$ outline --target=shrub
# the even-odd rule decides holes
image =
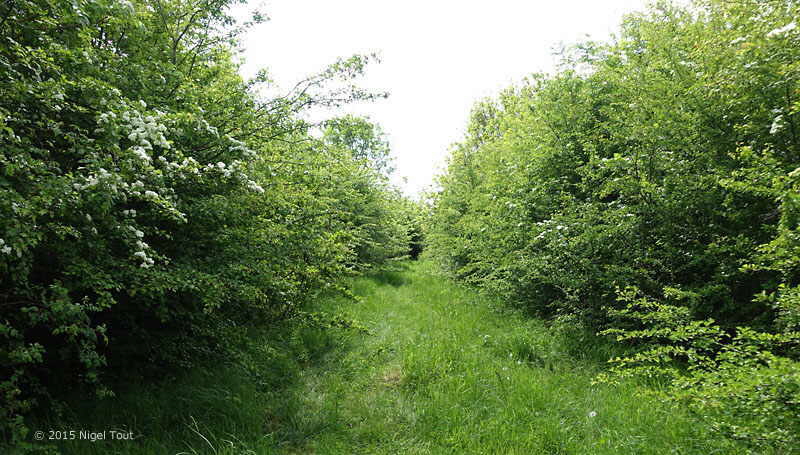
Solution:
[[[610,310],[614,317],[627,319],[642,329],[606,329],[603,335],[615,335],[616,341],[634,344],[637,353],[612,359],[612,371],[599,376],[599,381],[613,381],[617,378],[634,376],[664,381],[671,386],[658,392],[663,398],[685,404],[712,428],[731,438],[742,440],[758,448],[780,448],[790,450],[798,446],[800,431],[799,407],[800,401],[800,362],[776,355],[775,352],[786,352],[786,348],[800,345],[800,332],[772,333],[759,332],[746,327],[739,327],[732,334],[715,324],[713,320],[692,320],[686,307],[679,304],[688,297],[677,289],[667,289],[664,293],[672,302],[663,303],[644,297],[635,287],[620,291],[619,300],[627,304],[620,310]]]
[[[661,2],[624,19],[619,35],[609,43],[584,42],[563,50],[555,75],[535,75],[474,107],[464,140],[453,148],[446,171],[440,178],[427,228],[430,253],[455,277],[500,294],[533,313],[556,319],[572,318],[577,325],[616,336],[633,352],[618,360],[617,374],[634,371],[692,402],[692,406],[732,437],[751,437],[764,448],[772,442],[791,448],[796,428],[789,418],[796,409],[793,388],[796,381],[798,310],[797,287],[800,283],[798,229],[800,74],[798,65],[800,4],[796,2],[699,0],[689,5]],[[779,372],[786,373],[786,383],[778,383]]]
[[[360,74],[372,57],[357,56],[337,62],[305,81],[288,97],[265,100],[256,95],[268,79],[263,72],[250,81],[241,80],[235,60],[236,38],[243,29],[226,12],[232,1],[113,1],[19,0],[0,5],[0,343],[0,442],[25,448],[26,431],[23,416],[37,405],[45,406],[64,391],[87,387],[106,397],[111,394],[102,375],[162,374],[169,365],[191,366],[197,357],[220,351],[250,325],[273,322],[292,314],[317,293],[338,287],[338,278],[396,254],[391,232],[403,232],[392,213],[392,197],[383,180],[350,150],[315,139],[297,113],[308,106],[337,104],[382,96],[355,89],[325,91],[329,80],[349,81]]]

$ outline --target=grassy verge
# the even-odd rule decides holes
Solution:
[[[282,332],[266,331],[256,335],[244,369],[239,361],[190,372],[156,386],[140,385],[123,392],[116,400],[79,406],[59,418],[80,424],[58,424],[68,429],[131,429],[138,438],[133,441],[72,441],[59,445],[66,454],[154,454],[161,453],[266,454],[316,453],[321,454],[436,454],[440,453],[533,454],[723,454],[746,453],[728,442],[710,437],[698,423],[679,410],[642,397],[636,385],[591,385],[604,347],[574,334],[556,331],[438,276],[428,263],[409,264],[405,271],[380,273],[354,281],[353,288],[361,303],[332,299],[321,302],[316,310],[353,317],[371,330],[369,334],[344,329],[324,330],[299,326]],[[45,431],[57,424],[52,420],[39,425]]]

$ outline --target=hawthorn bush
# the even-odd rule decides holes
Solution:
[[[568,316],[593,329],[614,335],[637,351],[616,369],[683,376],[672,392],[688,390],[700,415],[717,416],[716,427],[763,448],[771,444],[796,449],[796,426],[787,415],[799,420],[797,395],[798,347],[798,202],[800,155],[800,28],[800,2],[707,0],[684,6],[662,2],[625,19],[618,37],[609,43],[585,42],[564,51],[556,74],[535,76],[474,107],[465,140],[455,146],[433,202],[428,239],[431,252],[453,275],[501,294],[544,316]],[[700,329],[720,335],[709,344],[693,338]],[[625,292],[630,287],[648,304],[633,307]],[[748,346],[739,365],[731,362],[738,347]],[[778,393],[775,380],[788,371]]]
[[[364,55],[342,60],[299,84],[287,97],[264,100],[257,93],[270,80],[264,71],[249,82],[238,76],[236,39],[246,26],[262,19],[257,13],[250,23],[238,24],[227,13],[232,0],[13,0],[0,4],[0,396],[0,443],[24,449],[29,446],[24,416],[35,407],[47,405],[62,390],[92,386],[100,396],[113,394],[102,378],[119,373],[135,377],[140,371],[158,373],[169,365],[190,365],[201,356],[221,349],[248,326],[287,317],[317,293],[337,287],[341,276],[403,254],[408,232],[393,211],[397,198],[382,175],[353,148],[316,138],[298,114],[312,105],[332,106],[384,96],[355,89],[350,83],[372,58]]]

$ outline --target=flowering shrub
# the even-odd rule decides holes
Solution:
[[[166,363],[188,365],[199,355],[224,348],[226,340],[252,324],[273,321],[292,313],[316,293],[336,287],[340,276],[398,255],[406,234],[392,213],[394,197],[380,178],[345,147],[336,148],[312,137],[296,112],[315,103],[327,105],[378,96],[358,90],[327,93],[319,90],[329,79],[351,79],[360,74],[369,58],[357,56],[334,64],[287,97],[263,101],[255,95],[264,78],[243,82],[231,57],[239,29],[225,12],[230,1],[19,0],[0,5],[0,396],[0,442],[21,448],[28,446],[23,415],[77,384],[91,384],[102,396],[113,393],[104,386],[103,374],[161,371]]]

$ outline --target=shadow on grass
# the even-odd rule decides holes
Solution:
[[[380,286],[388,285],[394,287],[399,287],[405,285],[408,281],[408,277],[403,273],[409,270],[409,263],[406,261],[394,263],[391,266],[369,272],[366,276],[367,278]]]
[[[283,453],[286,449],[303,447],[307,440],[325,429],[336,420],[337,410],[323,404],[310,410],[303,377],[309,369],[320,368],[347,350],[348,338],[346,329],[325,329],[300,325],[288,327],[263,329],[256,332],[247,344],[230,350],[230,358],[200,363],[187,370],[167,370],[163,376],[142,381],[134,381],[115,387],[116,397],[99,399],[85,392],[74,392],[70,397],[57,399],[47,412],[31,421],[31,430],[44,432],[77,430],[74,437],[49,440],[54,453],[87,455],[100,454],[200,454]],[[123,433],[132,432],[133,440],[112,440],[111,430]],[[79,431],[94,432],[96,441],[88,440]]]
[[[391,271],[379,271],[371,274],[369,276],[370,279],[379,285],[387,285],[395,287],[399,287],[406,284],[406,280],[401,272]]]

